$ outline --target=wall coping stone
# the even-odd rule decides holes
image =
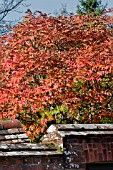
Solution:
[[[94,135],[112,135],[113,133],[113,124],[58,124],[56,125],[52,125],[48,128],[47,133],[50,134],[55,134],[55,133],[59,134],[60,138],[62,138],[66,136],[67,134],[68,136],[71,135],[83,136]]]
[[[25,157],[29,156],[27,157],[32,156],[55,156],[62,155],[62,153],[57,151],[48,151],[50,150],[46,151],[34,151],[30,150],[32,151],[26,151],[28,150],[24,151],[19,150],[21,151],[15,151],[11,150],[13,151],[1,152],[0,150],[0,158],[3,157],[16,157],[14,156],[21,157]]]
[[[83,130],[81,131],[90,130],[88,129],[93,130],[107,130],[105,129],[110,130],[110,129],[113,130],[113,124],[58,124],[57,126],[58,130],[64,130],[62,131],[69,130]]]

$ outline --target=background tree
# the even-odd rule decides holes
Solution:
[[[26,0],[0,0],[0,33],[1,35],[4,34],[9,30],[10,30],[10,26],[14,25],[14,22],[12,20],[8,21],[5,20],[5,17],[10,13],[16,11],[20,12],[19,9],[20,5],[22,5],[26,6],[23,2]]]
[[[101,0],[79,0],[80,4],[80,5],[77,6],[77,12],[76,10],[77,14],[81,14],[84,15],[89,14],[93,12],[95,12],[95,15],[101,15],[106,9],[107,3],[106,5],[102,5]]]
[[[66,17],[70,15],[70,13],[68,12],[66,4],[62,4],[61,8],[59,10],[55,10],[54,13],[55,17],[62,16]]]

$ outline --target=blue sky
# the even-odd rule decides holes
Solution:
[[[17,19],[25,15],[25,12],[27,8],[30,8],[33,12],[37,10],[41,11],[48,14],[49,13],[53,14],[55,11],[56,9],[57,11],[62,7],[62,3],[63,4],[67,6],[67,11],[70,12],[74,12],[74,14],[76,10],[76,6],[79,4],[79,0],[27,0],[24,2],[28,5],[31,5],[28,7],[23,7],[22,5],[20,9],[19,10],[23,13],[14,12],[9,14],[6,18],[7,20],[11,20],[12,18],[12,20]],[[109,8],[113,7],[113,0],[102,0],[102,3],[103,5],[107,3]]]

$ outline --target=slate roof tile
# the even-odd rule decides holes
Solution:
[[[19,157],[23,156],[36,155],[42,156],[40,155],[57,155],[62,154],[56,151],[58,150],[54,147],[49,147],[35,143],[30,143],[30,140],[23,130],[19,121],[20,120],[8,120],[4,121],[0,121],[0,157],[21,156]]]
[[[12,120],[0,121],[0,144],[6,144],[10,143],[8,144],[14,143],[16,144],[17,143],[30,142],[30,140],[26,134],[25,133],[21,126],[21,122],[20,124],[19,120],[15,119],[16,120]]]

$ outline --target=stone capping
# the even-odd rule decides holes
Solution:
[[[37,143],[22,143],[20,144],[21,143],[14,145],[16,144],[1,144],[0,147],[0,151],[7,151],[10,147],[10,151],[12,149],[16,151],[20,150],[20,149],[24,151],[24,150],[31,151],[31,150],[36,151],[36,150],[41,151],[48,151],[48,150],[52,151],[56,151],[57,150],[53,147],[50,148],[49,146],[45,146]]]
[[[58,124],[57,126],[59,131],[67,131],[68,130],[77,131],[80,130],[78,131],[92,130],[99,130],[97,131],[102,130],[113,130],[113,124]]]
[[[63,137],[68,136],[74,135],[77,136],[81,136],[102,135],[113,135],[113,124],[54,124],[56,125],[51,125],[48,129],[46,134],[42,137],[42,143],[53,143],[54,145],[59,147],[63,149]]]
[[[56,130],[57,129],[58,129],[58,133],[63,137],[71,135],[80,136],[96,135],[113,135],[113,124],[60,124],[55,126],[57,126]]]
[[[35,151],[34,150],[28,151],[29,150],[23,151],[24,150],[16,151],[12,151],[14,150],[10,151],[2,152],[0,150],[0,158],[5,157],[20,157],[18,158],[23,157],[36,156],[40,156],[38,157],[43,156],[57,156],[62,155],[62,153],[57,151],[53,151],[49,150],[45,151],[39,151],[41,150],[37,151],[39,150]]]

